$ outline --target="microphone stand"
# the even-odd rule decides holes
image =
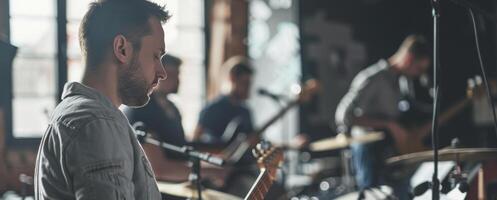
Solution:
[[[202,200],[202,194],[201,196],[202,186],[200,180],[201,180],[200,165],[200,158],[190,157],[190,161],[192,164],[192,168],[191,173],[190,173],[188,178],[191,183],[196,186],[198,196],[198,200]]]
[[[192,165],[192,169],[189,175],[189,180],[192,184],[196,186],[197,191],[198,195],[198,200],[202,200],[202,196],[201,194],[202,190],[201,181],[200,183],[201,177],[201,168],[200,161],[202,161],[213,164],[218,166],[222,166],[224,164],[224,160],[220,158],[213,156],[208,153],[199,152],[194,150],[193,147],[185,145],[181,147],[164,142],[159,141],[147,135],[147,133],[141,130],[135,130],[136,135],[139,141],[155,145],[170,151],[179,153],[188,157]]]
[[[432,7],[433,23],[434,27],[433,32],[433,48],[434,78],[435,90],[433,110],[432,137],[432,146],[434,154],[434,170],[432,178],[432,200],[440,200],[440,195],[439,188],[440,186],[438,178],[438,141],[439,137],[438,132],[438,113],[439,107],[438,109],[439,99],[439,84],[437,80],[437,74],[440,62],[439,61],[439,27],[440,9],[439,0],[431,0]]]
[[[439,84],[437,80],[437,74],[440,62],[439,59],[439,29],[440,7],[440,0],[430,0],[432,7],[433,23],[434,27],[433,32],[433,38],[434,72],[434,77],[435,91],[433,111],[432,130],[432,146],[434,154],[434,170],[432,180],[432,199],[439,200],[440,198],[439,194],[440,194],[439,190],[440,186],[438,178],[438,151],[439,135],[437,131],[438,127],[438,118],[439,91]],[[497,19],[494,15],[490,14],[482,9],[473,5],[465,0],[450,0],[454,3],[460,5],[469,9],[473,9],[479,12],[488,19],[493,21],[497,21]]]

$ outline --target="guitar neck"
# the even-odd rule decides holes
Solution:
[[[223,156],[232,162],[238,162],[245,152],[253,145],[258,142],[262,133],[269,127],[290,110],[290,109],[299,104],[300,101],[297,99],[290,102],[262,126],[251,134],[246,138],[241,134],[231,143],[225,149],[222,154],[226,156]]]
[[[271,186],[273,182],[273,181],[270,177],[267,171],[263,168],[254,184],[251,188],[249,192],[244,199],[245,200],[264,200],[264,198],[266,194]]]
[[[440,115],[438,121],[442,124],[447,122],[454,116],[466,107],[470,101],[470,99],[466,98],[462,100],[461,100],[455,104],[449,109]]]
[[[467,106],[471,100],[472,99],[466,98],[459,101],[448,109],[440,114],[437,119],[438,119],[438,125],[442,125],[446,123],[455,116]],[[429,122],[424,124],[424,126],[421,126],[419,130],[420,137],[424,137],[429,134],[431,133],[432,122],[431,121]]]
[[[470,99],[466,98],[461,100],[460,101],[453,105],[447,110],[442,113],[438,116],[438,124],[441,125],[446,123],[467,106],[470,101]],[[431,127],[432,123],[430,122],[426,125],[430,127]]]
[[[299,102],[298,100],[294,100],[290,102],[275,115],[270,119],[262,126],[256,131],[255,130],[253,135],[258,136],[260,136],[263,132],[280,118],[287,113],[290,109],[299,104]]]

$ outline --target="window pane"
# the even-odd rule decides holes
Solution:
[[[68,38],[68,81],[81,81],[82,76],[84,69],[81,58],[81,53],[78,34],[79,26],[80,21],[72,21],[67,24]]]
[[[10,2],[9,0],[10,8],[10,15],[14,17],[16,16],[20,16],[45,17],[55,17],[56,15],[56,1],[54,0],[11,0]]]
[[[84,67],[82,63],[81,59],[73,59],[69,58],[68,63],[68,77],[67,77],[69,82],[75,82],[73,81],[79,82],[81,81],[84,70]]]
[[[263,88],[278,94],[290,95],[292,99],[296,97],[290,93],[292,86],[297,85],[300,81],[301,76],[299,32],[297,21],[298,19],[298,2],[294,0],[251,0],[249,7],[249,26],[248,39],[249,55],[253,62],[256,73],[255,72],[252,88],[252,94],[259,88]],[[284,117],[269,128],[265,133],[265,138],[271,141],[282,143],[288,143],[290,138],[298,132],[298,113],[297,109],[292,109]],[[249,106],[259,111],[254,113],[254,121],[257,126],[263,123],[280,110],[270,99],[256,95],[252,95],[249,101]]]
[[[14,133],[14,137],[41,137],[42,134],[48,123],[48,114],[51,113],[55,105],[55,87],[55,61],[53,58],[33,59],[17,57],[14,62],[13,78],[14,84],[13,113]]]
[[[52,111],[56,102],[56,71],[57,67],[56,62],[56,0],[10,0],[10,20],[11,40],[13,44],[19,47],[17,56],[14,60],[13,67],[13,97],[12,101],[13,107],[13,136],[16,138],[24,138],[41,137],[48,124],[48,116]]]
[[[55,18],[36,18],[16,17],[12,17],[10,22],[11,24],[11,40],[13,44],[19,48],[18,56],[41,57],[53,57],[56,53],[56,33]]]
[[[186,133],[192,133],[194,128],[197,124],[198,118],[199,113],[202,108],[205,97],[205,73],[204,66],[205,66],[203,62],[196,61],[193,59],[184,59],[185,61],[180,69],[181,69],[180,76],[181,82],[178,95],[181,100],[176,102],[178,107],[182,114],[184,128]]]
[[[14,60],[13,80],[14,82],[14,97],[34,96],[38,96],[55,95],[55,67],[56,69],[55,62],[54,58],[32,59],[19,57]]]
[[[172,29],[167,27],[165,29],[165,41],[167,50],[171,53],[177,55],[181,56],[185,56],[189,59],[199,60],[203,60],[205,52],[204,45],[204,32],[199,29],[187,29],[177,28],[174,30],[178,32],[175,38],[169,37],[168,32]]]
[[[69,21],[76,20],[78,21],[81,20],[88,9],[89,4],[92,2],[94,2],[94,0],[67,0],[67,16]]]
[[[79,26],[84,15],[87,10],[89,3],[94,1],[88,0],[69,0],[67,5],[68,15],[67,31],[68,49],[68,81],[81,81],[82,76],[84,68],[81,58],[81,52],[79,42]]]
[[[205,17],[204,8],[204,0],[151,0],[161,5],[166,4],[166,8],[170,11],[172,17],[164,26],[166,48],[170,54],[180,57],[184,61],[180,73],[181,83],[178,93],[177,98],[173,99],[176,103],[182,114],[184,130],[186,134],[192,133],[197,123],[198,115],[205,102],[205,42],[204,21]]]
[[[81,58],[81,54],[79,42],[79,38],[78,33],[80,20],[76,22],[71,22],[67,23],[67,28],[68,52],[68,57],[71,58],[77,59]]]
[[[204,4],[201,2],[204,0],[181,0],[181,5],[177,7],[177,11],[173,13],[173,18],[177,18],[176,19],[181,26],[185,26],[202,27],[204,26]],[[169,6],[169,3],[167,3],[167,6]]]
[[[14,135],[15,138],[36,138],[42,136],[47,126],[50,113],[53,111],[56,102],[53,96],[35,96],[37,97],[32,97],[14,98],[13,103],[13,113]]]

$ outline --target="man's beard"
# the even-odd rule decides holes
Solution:
[[[150,99],[149,94],[150,86],[142,75],[142,73],[138,59],[138,54],[134,54],[132,59],[130,65],[123,69],[120,69],[118,73],[118,92],[120,97],[123,104],[132,107],[140,107],[146,105]]]

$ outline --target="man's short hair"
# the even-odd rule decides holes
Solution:
[[[228,70],[229,68],[229,74],[237,78],[243,75],[251,75],[254,73],[254,69],[253,69],[249,60],[244,57],[240,56],[234,56],[236,57],[232,57],[226,61],[224,65]]]
[[[429,43],[426,38],[422,35],[413,34],[406,37],[402,43],[399,49],[400,50],[405,50],[410,53],[414,55],[415,58],[424,58],[428,57],[428,59],[431,55],[431,47]]]
[[[144,36],[150,34],[151,30],[148,21],[150,17],[156,17],[160,22],[165,23],[170,17],[169,11],[164,10],[164,6],[160,6],[154,3],[144,0],[99,0],[89,5],[89,9],[86,13],[81,23],[79,31],[79,38],[82,54],[86,58],[87,66],[94,66],[100,64],[112,48],[114,37],[120,34],[124,36],[132,42],[134,48],[140,50],[141,38]]]
[[[178,69],[182,64],[183,62],[180,58],[173,55],[167,54],[161,58],[161,61],[165,68],[174,68]]]

